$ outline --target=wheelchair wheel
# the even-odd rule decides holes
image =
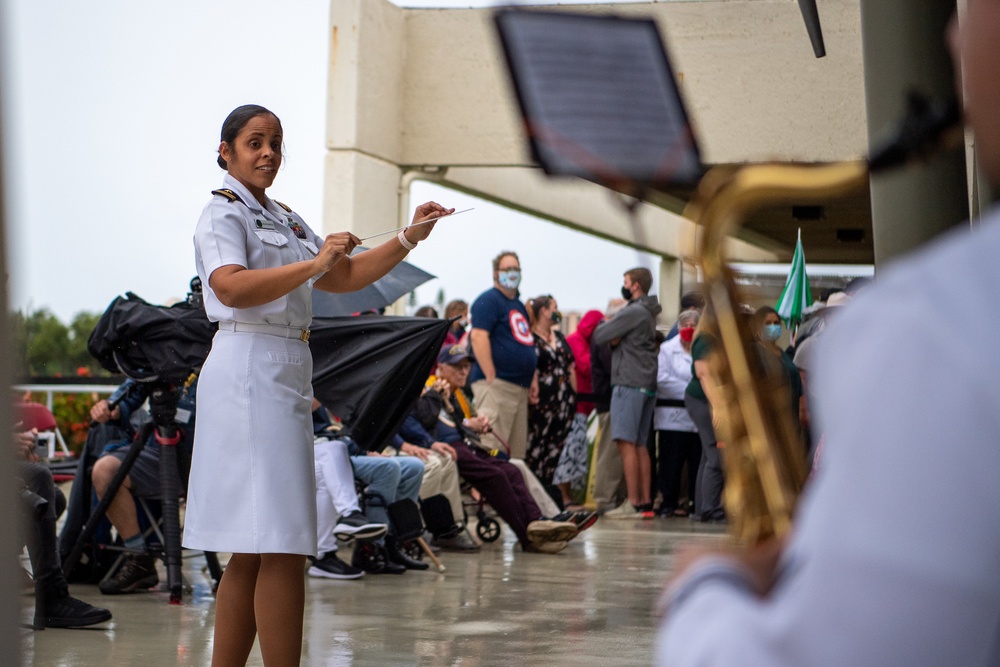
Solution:
[[[355,545],[355,555],[352,559],[352,564],[368,573],[377,574],[383,572],[386,566],[387,558],[385,553],[381,546],[375,543],[359,543]]]
[[[497,540],[502,532],[498,521],[491,517],[480,518],[476,526],[476,532],[478,537],[484,542],[491,543]]]
[[[399,547],[403,554],[412,559],[420,561],[424,558],[424,553],[418,542],[414,539],[399,543]]]

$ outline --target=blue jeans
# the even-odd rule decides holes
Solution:
[[[425,465],[417,458],[408,456],[402,457],[352,456],[351,461],[353,465],[355,477],[367,486],[368,493],[376,494],[384,500],[384,505],[377,501],[368,504],[365,513],[370,520],[375,522],[389,524],[389,519],[385,507],[405,497],[417,502]]]

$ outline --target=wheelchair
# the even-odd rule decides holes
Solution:
[[[399,550],[410,559],[421,561],[427,556],[439,572],[443,572],[445,568],[422,539],[425,527],[421,511],[417,503],[407,498],[389,504],[381,494],[368,491],[359,480],[355,480],[359,501],[359,505],[363,512],[370,507],[381,507],[385,509]],[[376,541],[370,542],[359,542],[355,544],[355,556],[364,570],[374,573],[382,573],[386,568],[389,559],[385,546]]]
[[[470,513],[476,517],[475,531],[478,538],[485,543],[495,542],[501,536],[501,526],[494,514],[486,510],[489,506],[485,498],[468,483],[463,480],[461,487],[463,498],[463,510],[467,526]]]

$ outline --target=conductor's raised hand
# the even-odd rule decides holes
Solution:
[[[417,224],[428,220],[445,216],[452,214],[456,210],[453,208],[446,208],[435,202],[431,201],[420,205],[416,209],[410,227],[406,229],[405,236],[410,242],[415,243],[427,238],[435,226],[436,222],[431,222],[427,224]]]
[[[360,243],[360,239],[350,232],[340,232],[326,235],[323,245],[313,261],[316,263],[318,271],[324,273],[330,271],[340,260],[349,255]]]

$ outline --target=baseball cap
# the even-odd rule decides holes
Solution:
[[[442,349],[437,358],[438,363],[449,364],[456,364],[470,357],[469,353],[465,347],[460,345],[452,345]]]

